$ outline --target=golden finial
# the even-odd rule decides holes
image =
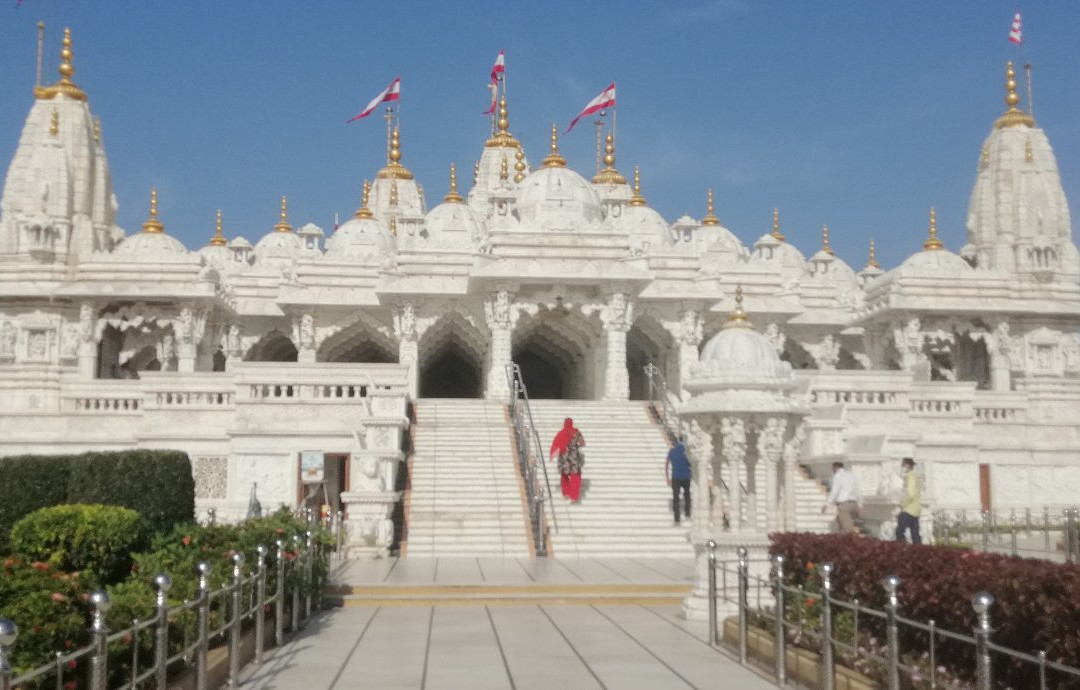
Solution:
[[[223,234],[222,219],[222,213],[219,208],[216,213],[215,232],[210,241],[210,246],[226,246],[227,241]]]
[[[614,138],[610,131],[606,136],[603,160],[605,167],[594,176],[592,182],[598,184],[625,184],[627,179],[615,169],[615,153]]]
[[[362,185],[362,201],[361,206],[355,213],[355,217],[361,219],[368,219],[373,218],[373,214],[368,206],[371,188],[371,184],[369,181],[365,180]]]
[[[1034,159],[1033,154],[1033,147],[1030,138],[1025,141],[1025,161],[1028,163],[1032,163]]]
[[[500,162],[499,181],[505,181],[509,179],[509,172],[508,159],[504,156],[500,158]]]
[[[151,194],[149,217],[143,224],[142,231],[149,233],[160,233],[164,232],[164,225],[158,218],[158,204],[156,188],[152,187]]]
[[[507,102],[504,96],[499,103],[498,116],[497,123],[498,131],[485,143],[485,147],[517,147],[521,145],[509,131],[509,127]]]
[[[770,235],[778,241],[782,242],[786,241],[784,235],[780,232],[779,213],[778,208],[774,208],[773,217],[773,226]]]
[[[866,268],[881,268],[876,259],[875,242],[871,237],[869,247],[869,257],[868,262]]]
[[[1035,127],[1035,121],[1031,115],[1020,110],[1017,106],[1020,99],[1016,92],[1017,85],[1013,63],[1009,60],[1006,71],[1006,95],[1005,102],[1008,107],[1006,112],[995,121],[995,128],[1001,128],[1010,127],[1023,124],[1029,127]]]
[[[566,167],[566,161],[558,151],[557,128],[553,123],[551,130],[551,136],[550,153],[543,159],[542,164],[545,167]]]
[[[714,212],[714,203],[713,190],[708,188],[707,193],[707,211],[702,221],[703,226],[718,226],[720,223],[718,218]]]
[[[474,166],[473,185],[475,186],[478,182],[479,173],[480,165],[480,160],[474,161]]]
[[[93,124],[94,139],[96,143],[101,143],[102,132],[101,131],[101,121],[99,117],[95,117]]]
[[[444,198],[444,201],[448,203],[463,203],[463,197],[458,193],[457,188],[456,168],[455,164],[451,163],[450,168],[450,189]]]
[[[752,328],[752,324],[743,308],[743,291],[740,283],[736,288],[735,295],[736,306],[722,327],[723,329],[736,328]]]
[[[41,99],[50,99],[59,94],[63,94],[75,100],[86,101],[86,94],[70,79],[76,72],[72,62],[73,58],[71,32],[69,28],[65,28],[64,35],[62,42],[61,59],[60,65],[58,70],[61,76],[58,82],[50,87],[35,87],[35,97]]]
[[[923,245],[923,250],[939,250],[943,249],[943,244],[937,235],[937,231],[936,212],[933,206],[930,207],[929,226],[928,237]]]
[[[391,215],[389,219],[389,231],[392,236],[396,236],[397,231],[397,227],[396,216]]]
[[[646,200],[641,193],[640,169],[635,164],[634,172],[633,195],[628,203],[632,206],[643,206],[647,205]]]
[[[822,239],[823,243],[822,250],[831,256],[835,255],[834,251],[831,247],[829,243],[829,230],[827,225],[823,225]]]
[[[37,24],[38,35],[37,38],[37,60],[35,86],[35,90],[41,87],[42,64],[44,39],[44,31],[45,27],[44,22],[40,21]]]
[[[281,199],[279,222],[274,226],[274,230],[278,232],[291,232],[293,229],[287,220],[287,201],[286,196],[283,195]]]
[[[516,161],[514,167],[515,171],[514,180],[516,184],[522,182],[525,177],[526,164],[525,163],[525,155],[523,149],[519,146],[515,154]]]
[[[50,121],[50,135],[56,137],[59,133],[59,114],[55,106],[52,110]]]
[[[395,127],[391,134],[387,165],[383,169],[378,172],[377,177],[383,179],[387,178],[396,179],[404,179],[409,180],[413,179],[413,174],[400,163],[402,157],[399,128]]]
[[[399,202],[398,191],[396,180],[392,179],[391,181],[390,190],[389,204],[391,208],[396,208]]]

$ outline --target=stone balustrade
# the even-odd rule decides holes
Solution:
[[[1026,395],[1019,393],[1000,393],[980,392],[976,395],[974,403],[975,423],[992,425],[999,424],[1020,424],[1027,423],[1029,402]]]
[[[111,414],[138,415],[142,413],[144,398],[141,382],[137,380],[99,380],[64,384],[61,391],[61,407],[63,412],[78,414]]]

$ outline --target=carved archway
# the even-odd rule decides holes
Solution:
[[[535,315],[524,317],[516,325],[511,357],[520,367],[530,397],[540,399],[590,399],[594,397],[597,365],[596,356],[597,329],[592,323],[579,314],[570,311],[541,309]]]
[[[385,333],[374,327],[364,319],[357,319],[324,341],[317,351],[316,360],[322,362],[379,363],[398,363],[397,343]]]
[[[277,330],[272,330],[249,349],[244,359],[245,361],[260,362],[296,362],[298,358],[298,351],[292,341],[284,334]]]
[[[626,351],[630,396],[630,400],[647,400],[649,396],[649,383],[644,371],[645,365],[651,363],[659,367],[667,376],[672,340],[670,335],[655,318],[649,315],[643,315],[636,319],[627,336]]]
[[[440,318],[425,330],[418,345],[419,369],[419,397],[466,398],[480,398],[485,390],[484,373],[488,344],[486,336],[465,316],[455,311]]]

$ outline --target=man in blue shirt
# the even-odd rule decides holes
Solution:
[[[674,525],[680,525],[680,491],[684,499],[684,513],[687,520],[691,520],[691,503],[690,488],[692,475],[690,462],[684,444],[680,438],[669,451],[665,467],[665,474],[667,478],[667,484],[672,487],[673,497],[672,505],[674,514]]]

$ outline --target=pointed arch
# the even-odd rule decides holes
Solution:
[[[277,329],[271,331],[251,347],[244,358],[245,361],[262,362],[297,362],[299,352],[289,337]]]
[[[522,318],[515,328],[512,349],[512,359],[521,366],[522,375],[532,398],[589,399],[593,397],[598,363],[596,343],[599,335],[599,324],[576,312],[554,309],[541,309],[533,314]]]
[[[452,310],[438,318],[435,322],[425,329],[418,344],[419,372],[419,397],[481,397],[485,389],[484,374],[489,345],[488,336],[478,328],[475,320],[457,310]]]
[[[398,363],[398,347],[396,342],[389,334],[388,330],[358,311],[340,328],[335,333],[324,340],[319,347],[316,354],[316,360],[321,362],[380,363]]]
[[[673,338],[653,315],[645,313],[637,317],[627,335],[626,348],[626,362],[629,378],[630,400],[646,400],[649,396],[648,379],[644,372],[645,365],[651,363],[659,367],[667,379],[673,351]]]

